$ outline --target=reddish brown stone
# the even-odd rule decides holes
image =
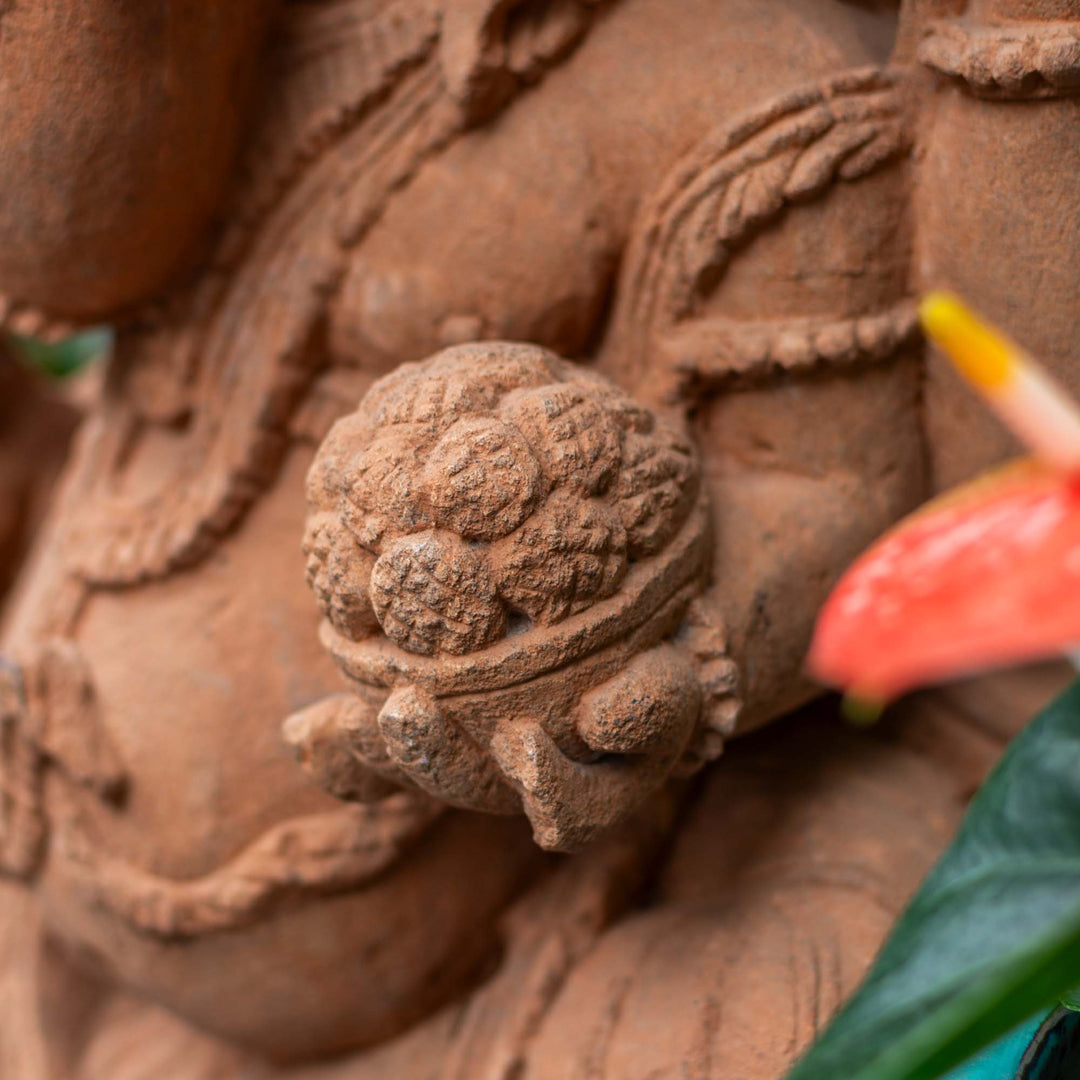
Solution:
[[[118,348],[9,607],[0,668],[0,870],[15,880],[0,889],[0,1076],[29,1080],[295,1080],[778,1077],[863,972],[893,916],[948,837],[971,790],[1033,702],[999,682],[916,701],[878,736],[849,732],[820,709],[737,739],[809,700],[802,664],[812,619],[832,580],[868,542],[929,492],[1009,453],[1011,444],[917,339],[911,298],[926,285],[958,288],[1078,389],[1080,13],[1074,0],[912,0],[897,4],[815,0],[253,0],[187,6],[149,0],[0,3],[0,328],[59,335],[69,318],[115,322]],[[37,422],[26,396],[0,392],[0,443]],[[37,452],[0,469],[23,485]]]

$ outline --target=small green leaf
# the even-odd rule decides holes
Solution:
[[[899,921],[859,991],[787,1078],[794,1080],[933,1080],[1066,994],[1080,977],[1080,682],[1049,707],[1013,743],[973,803],[956,838]]]
[[[65,378],[80,370],[93,360],[107,353],[112,346],[113,334],[108,327],[98,327],[78,333],[58,342],[50,343],[29,336],[13,334],[9,336],[22,360],[30,367],[51,378]]]

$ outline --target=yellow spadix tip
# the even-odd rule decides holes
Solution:
[[[928,293],[919,304],[919,318],[926,335],[942,349],[961,373],[978,388],[988,390],[1000,389],[1013,377],[1018,362],[1015,349],[999,331],[981,321],[961,300],[951,293],[938,291]]]

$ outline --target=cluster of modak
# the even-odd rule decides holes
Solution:
[[[403,365],[371,387],[359,410],[338,422],[323,445],[307,479],[311,512],[304,542],[308,580],[325,615],[339,632],[357,641],[380,631],[406,651],[425,655],[470,653],[535,624],[552,624],[583,611],[617,591],[630,563],[659,552],[684,523],[697,495],[698,469],[689,441],[603,379],[538,347],[492,343],[449,348],[423,363]]]

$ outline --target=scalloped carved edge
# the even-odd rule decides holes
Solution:
[[[744,389],[765,384],[780,373],[806,374],[825,369],[860,367],[885,361],[894,356],[899,348],[917,342],[920,338],[915,302],[906,299],[884,311],[859,316],[832,318],[828,317],[752,322],[720,318],[684,324],[659,339],[658,349],[665,359],[663,370],[671,373],[672,383],[663,396],[671,400],[690,400],[728,389]]]
[[[928,27],[926,36],[918,46],[917,57],[922,64],[944,76],[959,81],[976,97],[994,100],[1038,100],[1080,95],[1080,22],[1027,22],[987,25],[960,17],[938,20]]]

